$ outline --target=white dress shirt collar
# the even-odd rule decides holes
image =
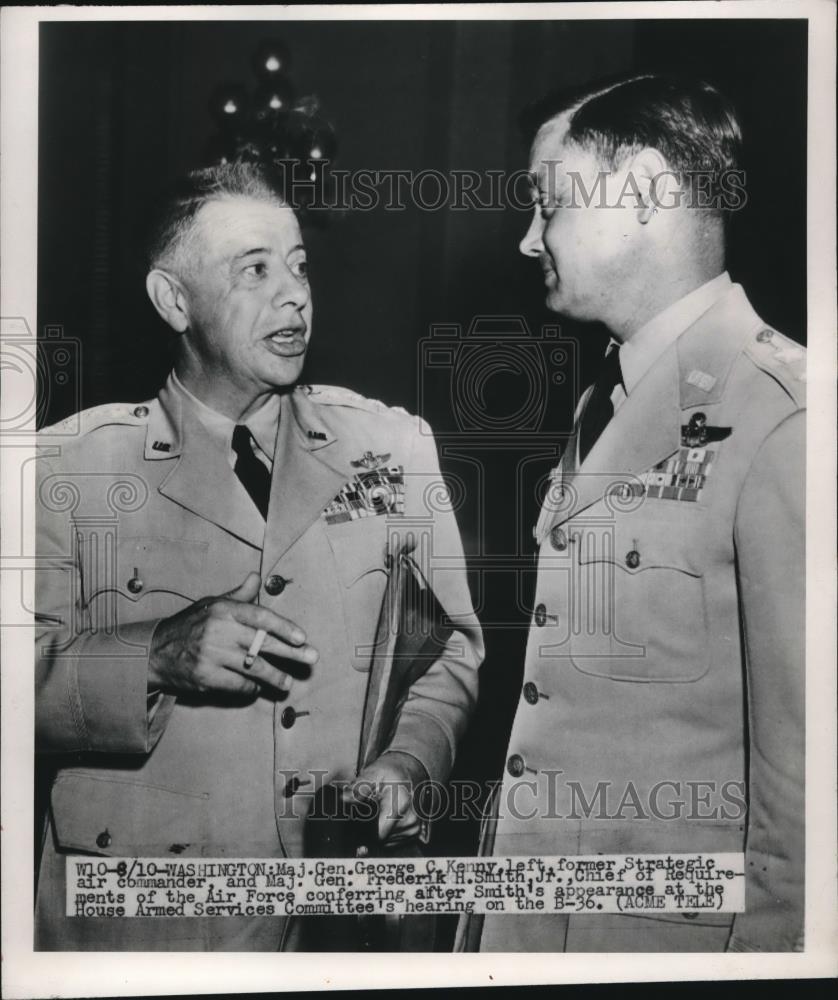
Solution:
[[[233,420],[209,407],[188,390],[173,371],[169,375],[168,385],[169,390],[191,408],[202,424],[221,447],[227,450],[231,466],[235,465],[235,457],[231,446],[233,432],[236,425]],[[267,397],[263,405],[244,422],[253,436],[257,447],[256,453],[268,466],[272,464],[279,418],[280,404],[279,395],[275,393]]]

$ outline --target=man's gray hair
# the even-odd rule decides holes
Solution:
[[[183,264],[182,253],[193,230],[196,217],[201,208],[209,202],[229,197],[243,197],[280,205],[285,204],[279,190],[265,167],[257,163],[237,161],[191,171],[177,181],[171,191],[163,198],[155,215],[147,250],[148,269],[161,268],[177,273]]]

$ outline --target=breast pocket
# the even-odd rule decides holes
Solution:
[[[202,541],[146,536],[119,537],[113,553],[98,551],[89,552],[83,564],[86,571],[84,584],[86,604],[95,624],[100,627],[109,621],[139,621],[172,614],[195,601],[207,591],[206,570],[208,544]]]
[[[578,671],[615,680],[642,682],[692,682],[703,676],[709,668],[707,616],[703,577],[678,533],[678,527],[661,524],[635,538],[622,532],[595,537],[592,532],[577,538],[577,550],[572,571],[575,577],[571,589],[571,660]]]
[[[384,518],[369,518],[326,528],[327,537],[334,556],[336,572],[341,585],[346,631],[349,639],[347,658],[355,670],[366,671],[370,669],[378,622],[389,573],[387,529]]]

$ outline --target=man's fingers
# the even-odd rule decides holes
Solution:
[[[392,843],[415,838],[419,832],[420,826],[418,818],[412,809],[402,814],[382,808],[379,819],[379,826],[378,830],[380,840]]]
[[[256,681],[242,676],[236,672],[220,667],[211,671],[206,678],[199,682],[201,690],[249,695],[255,695],[258,691],[259,687]]]
[[[248,603],[254,600],[258,595],[261,584],[261,579],[258,573],[252,571],[248,573],[243,582],[237,587],[222,596],[238,601]]]
[[[416,839],[421,831],[421,823],[413,805],[413,798],[410,783],[404,780],[376,780],[362,775],[344,789],[343,796],[345,801],[365,802],[373,800],[379,802],[378,837],[383,842],[394,843]]]
[[[230,612],[236,621],[254,630],[262,629],[271,636],[283,642],[293,646],[302,646],[305,642],[306,636],[303,630],[293,622],[262,606],[243,603],[237,601],[230,604]]]
[[[293,685],[294,679],[292,675],[275,667],[260,656],[253,661],[251,668],[245,668],[242,663],[237,666],[229,668],[242,675],[267,685],[278,691],[286,692],[290,690]]]
[[[385,781],[381,783],[379,796],[380,810],[378,829],[379,837],[382,841],[392,840],[394,835],[408,837],[407,831],[414,826],[418,833],[418,818],[413,807],[411,791],[405,782],[394,783]]]
[[[266,635],[255,655],[267,660],[273,666],[272,659],[281,659],[298,662],[310,666],[317,662],[319,654],[314,648],[306,644],[297,646],[289,644],[270,635]],[[245,671],[244,662],[245,656],[250,653],[256,633],[253,629],[237,621],[228,623],[230,651],[224,661],[238,670],[241,666]]]
[[[278,640],[272,636],[268,635],[262,644],[259,655],[294,661],[311,666],[317,662],[319,654],[315,648],[309,645],[294,646]]]

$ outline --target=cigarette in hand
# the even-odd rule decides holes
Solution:
[[[260,651],[267,634],[266,630],[260,628],[257,630],[253,640],[245,656],[243,665],[246,670],[251,668]]]

